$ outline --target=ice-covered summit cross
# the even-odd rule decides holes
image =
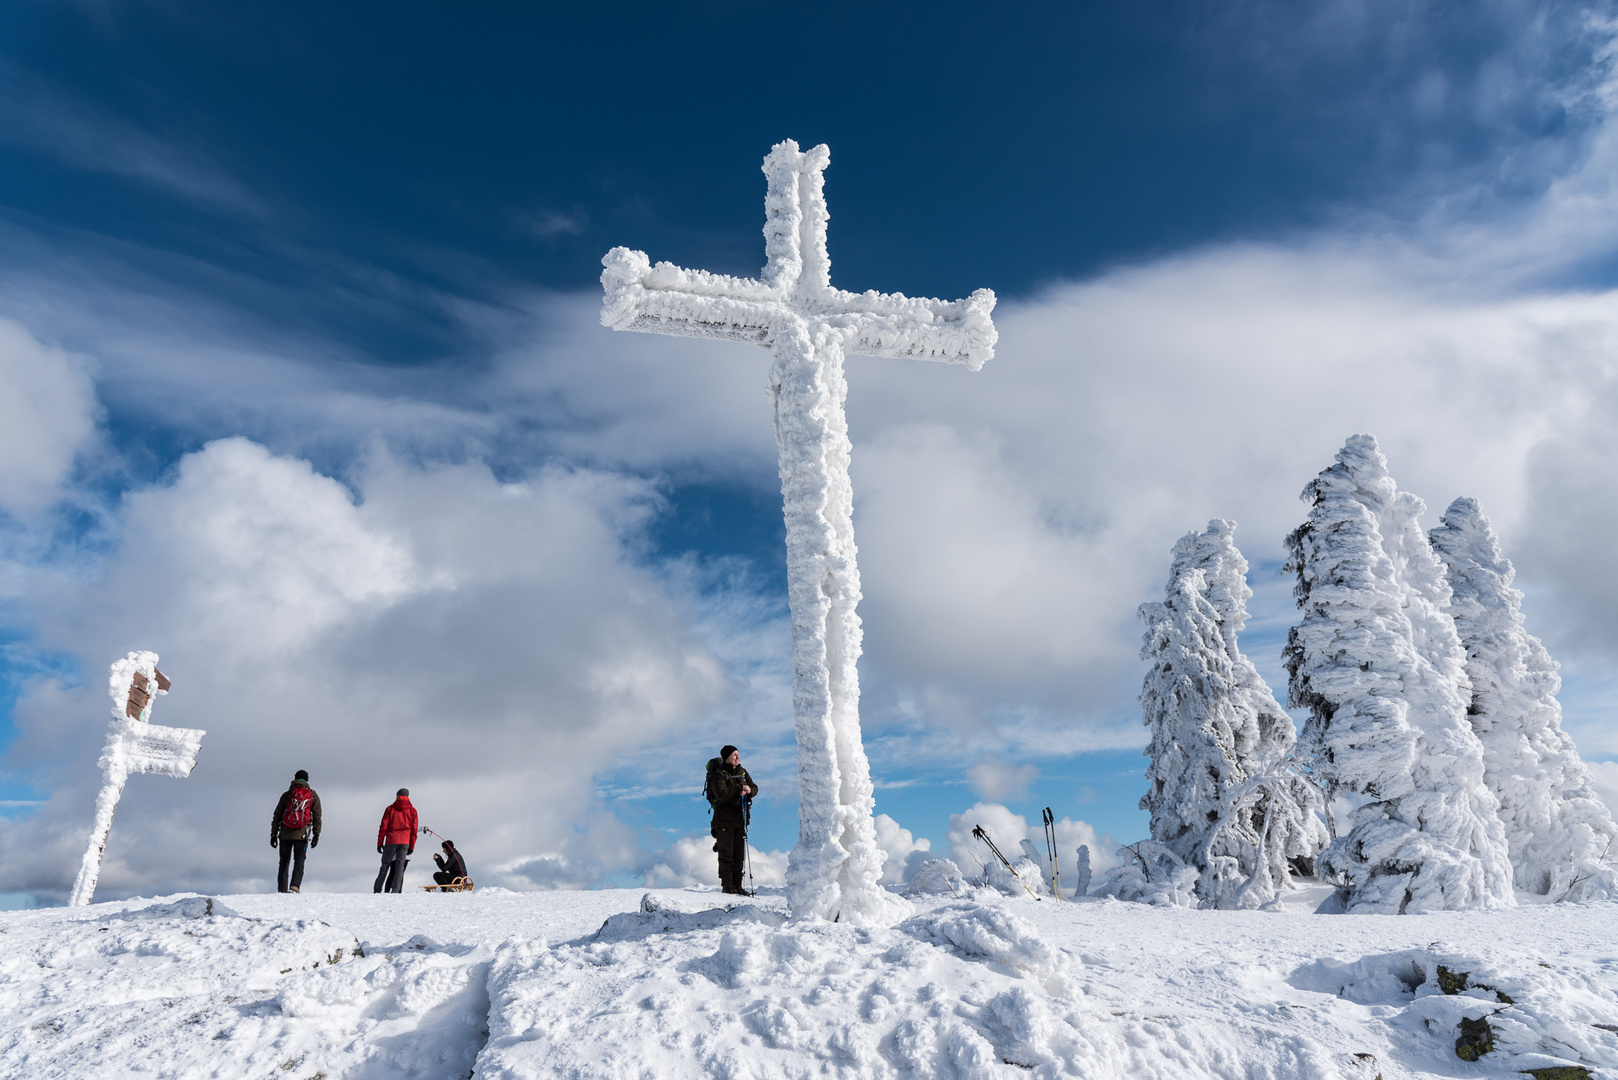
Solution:
[[[830,152],[824,144],[805,152],[788,139],[766,156],[766,264],[758,280],[652,263],[644,253],[618,246],[604,256],[602,324],[612,329],[744,341],[767,347],[773,356],[768,385],[773,401],[786,526],[800,798],[799,833],[787,874],[789,904],[795,915],[813,914],[867,925],[895,918],[901,905],[878,884],[883,862],[872,819],[873,791],[859,727],[857,661],[861,653],[860,582],[855,557],[843,363],[845,352],[963,364],[975,372],[992,356],[997,337],[991,316],[996,297],[986,288],[955,302],[836,290],[830,285],[823,183]]]

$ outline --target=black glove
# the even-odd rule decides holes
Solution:
[[[378,854],[382,854],[384,849],[382,845],[378,845],[376,850]]]
[[[310,848],[312,849],[318,846],[318,834],[311,839]]]
[[[409,856],[413,855],[413,847],[407,850],[407,856]]]
[[[276,836],[272,835],[269,842],[272,849],[278,847],[278,840]]]

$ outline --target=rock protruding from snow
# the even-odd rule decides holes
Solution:
[[[1497,538],[1475,499],[1458,497],[1429,535],[1434,551],[1446,566],[1452,594],[1448,605],[1467,655],[1466,668],[1471,687],[1469,719],[1484,748],[1484,780],[1498,801],[1517,888],[1564,901],[1618,897],[1618,852],[1612,849],[1618,827],[1593,788],[1588,770],[1561,724],[1558,666],[1538,638],[1527,632],[1521,611],[1522,592],[1513,587],[1515,567],[1501,554]]]
[[[604,256],[602,324],[614,329],[742,341],[767,346],[774,355],[768,383],[774,410],[787,539],[799,784],[799,834],[786,875],[793,914],[873,925],[896,922],[911,911],[907,902],[881,887],[884,852],[874,836],[873,789],[860,734],[857,662],[862,650],[862,626],[856,610],[861,594],[853,531],[844,352],[962,364],[975,371],[992,356],[997,337],[991,317],[996,298],[988,289],[956,302],[836,290],[830,284],[824,175],[830,152],[824,144],[803,152],[791,139],[774,146],[762,165],[766,176],[766,265],[757,280],[681,268],[620,247]]]
[[[1373,437],[1356,434],[1302,494],[1310,515],[1287,539],[1301,622],[1291,629],[1284,653],[1292,706],[1310,709],[1299,749],[1330,796],[1349,792],[1366,800],[1353,812],[1351,830],[1328,847],[1322,861],[1326,870],[1344,875],[1348,912],[1418,912],[1512,905],[1511,871],[1497,802],[1484,783],[1483,750],[1465,715],[1470,698],[1464,655],[1453,621],[1440,608],[1449,598],[1444,572],[1418,525],[1422,501],[1397,489]]]
[[[1164,601],[1141,605],[1140,616],[1148,625],[1141,654],[1150,664],[1140,696],[1144,723],[1150,728],[1148,789],[1139,806],[1151,813],[1151,835],[1198,873],[1197,892],[1205,905],[1218,908],[1257,908],[1274,901],[1289,886],[1292,859],[1313,860],[1326,843],[1326,831],[1315,811],[1322,802],[1311,782],[1291,772],[1289,757],[1295,742],[1294,725],[1237,642],[1252,592],[1246,583],[1247,563],[1233,543],[1234,523],[1216,519],[1201,533],[1189,532],[1176,543]]]

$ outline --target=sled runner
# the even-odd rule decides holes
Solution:
[[[434,884],[419,886],[424,891],[459,892],[471,892],[474,888],[474,880],[470,877],[455,877],[450,883],[443,885]]]

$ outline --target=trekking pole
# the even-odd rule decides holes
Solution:
[[[748,887],[747,894],[751,896],[757,893],[751,869],[750,848],[748,841],[748,835],[750,827],[751,796],[744,797],[743,806],[744,825],[743,830],[744,864],[746,868],[748,879]]]
[[[1059,904],[1061,901],[1062,893],[1059,874],[1059,862],[1057,854],[1053,812],[1050,807],[1046,807],[1043,812],[1044,827],[1048,856],[1054,884],[1054,893]]]
[[[993,854],[1028,893],[1037,900],[1040,899],[1027,885],[980,824],[974,827],[972,835],[985,843]]]

